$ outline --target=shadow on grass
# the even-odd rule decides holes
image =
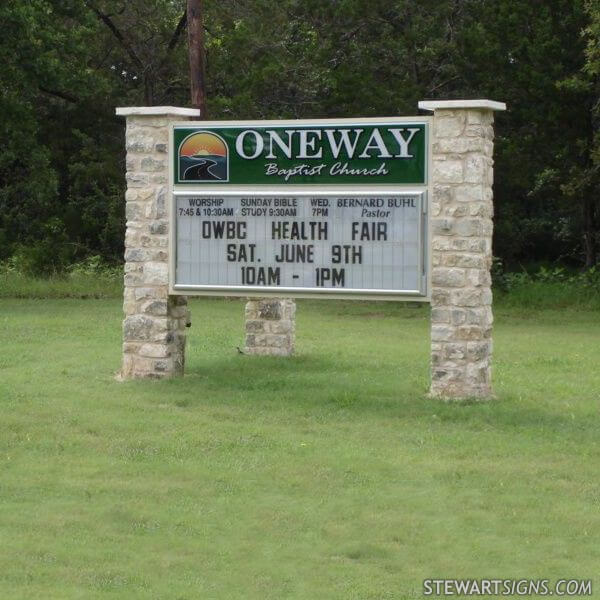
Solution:
[[[301,355],[287,358],[264,356],[234,356],[230,359],[205,361],[201,364],[192,364],[187,367],[187,374],[191,376],[195,375],[206,378],[217,386],[233,390],[253,390],[260,389],[277,390],[288,386],[291,379],[296,381],[301,380],[310,387],[316,385],[315,378],[326,373],[333,373],[344,374],[350,371],[350,361],[335,360],[320,356]]]
[[[166,382],[179,387],[192,380],[199,381],[203,387],[222,393],[224,398],[246,394],[254,400],[256,393],[260,393],[262,398],[280,398],[282,392],[306,403],[317,402],[325,398],[341,395],[347,397],[350,391],[357,399],[356,404],[380,404],[381,392],[386,391],[382,399],[393,393],[395,387],[401,383],[400,372],[411,365],[399,365],[397,373],[387,372],[384,378],[379,370],[370,371],[358,368],[354,357],[329,357],[321,355],[305,354],[287,358],[232,355],[229,359],[220,358],[190,362],[186,367],[186,376],[181,380],[174,379]],[[426,371],[423,371],[422,391],[424,395]],[[408,388],[403,392],[411,392]]]
[[[584,414],[575,419],[544,400],[507,394],[486,402],[447,403],[427,396],[429,382],[427,368],[414,371],[414,364],[399,364],[397,368],[385,372],[360,370],[351,358],[303,355],[290,358],[235,356],[228,360],[221,359],[190,365],[183,380],[169,380],[163,383],[178,389],[170,397],[177,406],[193,410],[206,404],[209,397],[211,406],[232,407],[278,413],[289,410],[290,417],[309,414],[317,418],[334,416],[345,421],[368,418],[396,421],[413,420],[449,428],[479,432],[556,436],[557,442],[566,438],[596,440],[598,427],[595,420]],[[412,377],[406,378],[405,371],[412,368]],[[204,389],[201,393],[193,381],[200,383]]]

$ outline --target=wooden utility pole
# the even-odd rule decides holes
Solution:
[[[187,20],[190,74],[191,92],[191,103],[194,108],[199,108],[201,113],[200,119],[206,119],[205,61],[204,31],[203,22],[203,0],[187,0]]]

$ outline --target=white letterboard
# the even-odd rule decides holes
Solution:
[[[316,193],[208,193],[174,192],[174,270],[173,290],[193,293],[220,292],[238,295],[249,293],[296,295],[399,296],[426,296],[426,204],[424,191],[411,192],[361,193],[338,192]]]

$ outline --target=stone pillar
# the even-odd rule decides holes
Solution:
[[[245,353],[254,355],[289,356],[293,354],[295,341],[295,317],[296,305],[294,299],[268,298],[252,299],[247,302],[245,312],[246,336]]]
[[[487,100],[421,101],[418,108],[434,111],[432,143],[433,162],[431,172],[433,192],[431,200],[431,359],[431,396],[448,399],[487,398],[492,397],[491,378],[492,335],[492,302],[491,281],[493,214],[493,110],[505,110],[505,104]]]
[[[168,287],[169,217],[168,209],[169,185],[169,127],[172,122],[199,116],[200,110],[170,107],[117,108],[117,115],[126,117],[126,166],[127,174],[124,296],[123,353],[121,379],[142,378],[158,378],[183,374],[186,336],[185,332],[189,319],[186,296],[170,296]]]

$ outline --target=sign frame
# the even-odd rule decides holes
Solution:
[[[431,141],[433,117],[429,116],[393,117],[342,119],[274,120],[208,121],[186,121],[172,123],[169,129],[169,147],[168,154],[169,176],[168,204],[169,294],[222,297],[273,297],[329,299],[404,301],[431,303],[431,255],[430,242],[432,238],[431,223],[432,181],[431,177],[432,151]],[[253,286],[214,286],[177,284],[175,280],[177,257],[177,242],[176,197],[181,196],[236,196],[241,194],[266,197],[271,196],[341,196],[345,195],[370,196],[397,194],[422,194],[421,221],[419,240],[421,251],[422,284],[420,290],[349,290],[342,288],[296,288]],[[195,185],[175,183],[174,164],[174,130],[181,127],[224,128],[287,126],[295,127],[328,126],[393,125],[421,124],[425,125],[425,184],[396,184],[277,184],[261,185],[257,184],[205,183]]]
[[[309,140],[308,134],[329,129],[333,126],[340,130],[340,125],[344,125],[343,129],[360,128],[359,133],[352,146],[353,156],[346,159],[355,168],[359,160],[362,168],[374,167],[370,162],[376,160],[381,161],[395,158],[414,159],[411,155],[392,155],[379,130],[388,128],[387,136],[389,141],[390,125],[408,126],[412,125],[422,129],[424,133],[423,150],[422,178],[412,180],[406,179],[406,173],[402,176],[402,180],[394,180],[393,176],[386,181],[376,182],[370,179],[371,175],[348,175],[344,173],[323,174],[320,168],[318,173],[310,173],[305,176],[314,178],[314,184],[326,187],[345,184],[350,186],[365,185],[411,185],[416,186],[425,185],[428,179],[427,145],[428,141],[427,129],[428,125],[424,119],[410,117],[402,119],[402,123],[397,119],[381,118],[367,119],[272,121],[204,122],[199,126],[194,126],[194,122],[181,125],[177,123],[173,124],[173,142],[170,147],[175,151],[172,156],[174,184],[183,187],[215,185],[227,187],[229,185],[263,185],[268,188],[280,185],[287,187],[294,184],[288,183],[277,183],[277,179],[273,178],[274,172],[261,175],[251,168],[246,174],[248,180],[232,181],[230,162],[236,161],[243,171],[254,161],[279,159],[285,162],[299,160],[318,162],[329,160],[339,161],[338,166],[345,159],[341,157],[342,145],[347,153],[351,142],[349,136],[337,142],[336,154],[331,146],[333,140],[327,136],[328,142],[319,149],[318,155],[308,157],[308,152],[315,152],[315,139]],[[188,151],[202,149],[196,159],[204,154],[209,161],[214,163],[208,167],[207,179],[200,178],[196,180],[181,178],[179,149],[197,135],[204,138],[197,148],[193,141]],[[252,148],[252,144],[247,147],[244,141],[239,146],[236,138],[235,152],[227,152],[227,140],[222,136],[227,134],[228,130],[241,130],[244,140],[251,133],[256,135],[248,137],[261,140],[261,149]],[[294,141],[288,136],[288,147],[280,135],[269,136],[271,145],[267,146],[264,134],[275,133],[279,129],[281,134],[292,128],[304,141],[304,145],[298,140]],[[398,131],[392,135],[394,144],[398,144],[401,137],[407,146],[402,148],[402,152],[408,152],[408,145],[412,136],[408,140]],[[358,144],[359,138],[366,129],[372,129],[372,134],[366,147]],[[384,150],[388,156],[380,156],[376,159],[372,156],[362,156],[368,149]],[[240,159],[241,148],[251,152],[257,152],[252,156],[244,156]],[[220,170],[223,177],[217,179],[211,171],[212,167]],[[293,147],[306,153],[292,158]],[[272,153],[276,148],[286,156],[279,157]],[[300,180],[297,185],[312,185],[313,182]],[[305,164],[307,169],[314,170],[318,167],[314,164]],[[179,130],[187,130],[185,137],[179,136]],[[326,145],[330,146],[331,156],[326,155]],[[362,146],[364,152],[355,157],[354,153],[358,152]],[[318,139],[322,141],[324,136],[319,134]],[[224,151],[225,155],[213,156]],[[368,137],[368,133],[364,134],[363,141]],[[186,158],[195,158],[183,153]],[[408,164],[401,160],[400,165]],[[215,160],[221,162],[221,166],[217,164]],[[195,130],[210,130],[204,132]],[[208,152],[209,147],[213,152]]]

